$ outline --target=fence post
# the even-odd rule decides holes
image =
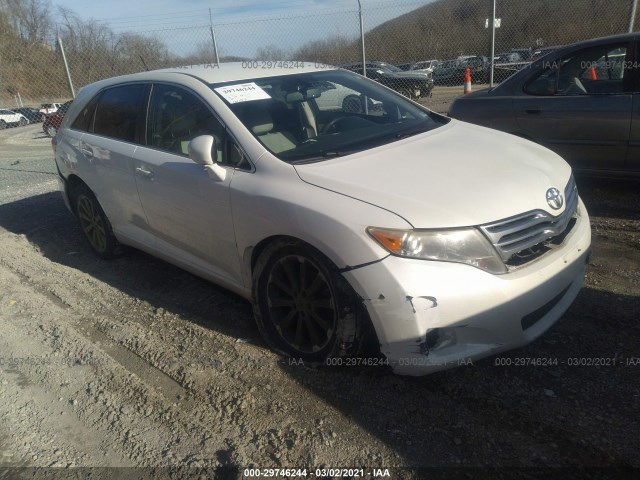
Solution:
[[[212,21],[212,17],[211,8],[209,8],[210,28],[211,35],[212,41],[215,57],[216,65],[219,66],[220,60],[219,62],[219,58],[216,40],[214,29]]]
[[[361,0],[358,0],[359,12],[360,33],[361,39],[362,59],[362,63],[363,71],[362,75],[366,77],[366,67],[365,44],[365,39],[363,21],[362,9]],[[368,100],[366,96],[364,98],[364,111],[365,115],[368,114]]]
[[[75,92],[71,76],[63,45],[61,38],[58,35],[58,41],[62,55],[63,60],[66,72],[68,82],[69,86],[72,96],[72,98],[75,98]]]
[[[629,26],[628,32],[631,33],[633,32],[636,13],[637,7],[637,0],[632,0],[631,11],[630,13]]]
[[[366,76],[366,70],[365,47],[365,38],[364,33],[363,20],[361,0],[358,0],[359,12],[360,33],[361,39],[362,60],[363,70],[363,76],[367,77]]]
[[[491,26],[492,36],[491,41],[490,64],[490,88],[493,88],[494,84],[494,68],[495,46],[495,30],[496,8],[496,0],[493,0],[492,15]]]

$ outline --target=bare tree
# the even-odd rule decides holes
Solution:
[[[255,57],[256,60],[265,60],[272,61],[285,60],[289,58],[286,51],[272,44],[257,49]]]
[[[50,9],[50,4],[48,0],[4,0],[3,5],[8,22],[23,40],[30,44],[43,43],[50,39],[52,25],[52,21]]]

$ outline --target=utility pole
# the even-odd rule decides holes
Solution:
[[[631,14],[630,12],[629,28],[628,32],[631,33],[633,32],[636,13],[637,7],[637,0],[633,0],[632,3]]]
[[[72,80],[69,68],[62,41],[59,35],[58,37],[58,42],[62,55],[67,77],[69,87],[71,92],[72,98],[75,98],[75,91]]]
[[[493,0],[492,15],[491,26],[492,34],[491,45],[490,68],[490,88],[493,88],[494,84],[494,68],[495,46],[495,33],[496,11],[496,0]]]
[[[214,51],[216,65],[219,66],[220,63],[219,58],[216,40],[215,33],[212,21],[212,15],[211,8],[209,8],[210,28],[212,43]]]

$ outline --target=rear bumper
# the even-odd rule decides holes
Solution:
[[[584,205],[580,202],[581,216],[561,247],[526,266],[505,275],[493,275],[476,268],[461,264],[413,260],[391,256],[380,262],[345,273],[346,278],[363,299],[379,339],[381,350],[397,374],[421,375],[449,368],[524,345],[538,337],[560,318],[576,297],[581,288],[588,259],[591,237],[589,221]]]

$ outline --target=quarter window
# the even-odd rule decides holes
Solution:
[[[94,117],[95,108],[97,103],[97,97],[86,104],[78,114],[71,125],[71,128],[75,130],[85,131],[90,131],[92,122]]]

